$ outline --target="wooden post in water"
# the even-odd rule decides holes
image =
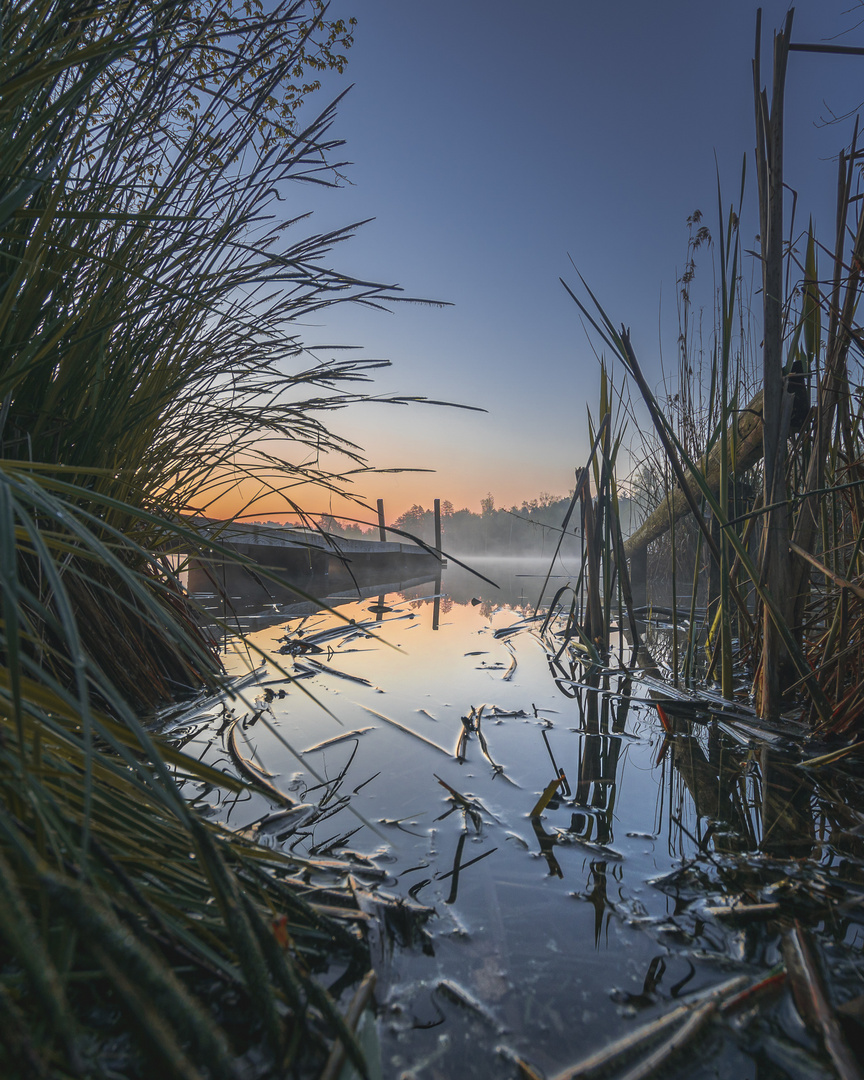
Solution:
[[[441,512],[440,499],[436,498],[434,501],[434,524],[435,546],[437,552],[440,560],[441,543],[442,541],[441,520]],[[432,627],[433,631],[439,630],[441,581],[441,572],[440,567],[435,580],[435,598],[433,602],[433,614]]]
[[[386,531],[384,513],[384,506],[383,499],[377,499],[377,510],[379,530],[379,537],[382,542],[386,540]]]

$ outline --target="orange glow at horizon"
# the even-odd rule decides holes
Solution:
[[[579,431],[568,431],[563,440],[530,438],[519,444],[520,431],[511,424],[500,424],[493,415],[449,410],[430,414],[418,408],[394,412],[379,406],[377,411],[348,409],[339,419],[338,433],[356,446],[362,446],[368,466],[333,453],[297,462],[298,447],[275,440],[265,446],[270,464],[251,455],[237,457],[233,474],[224,474],[196,504],[195,511],[211,517],[289,523],[328,515],[369,528],[377,526],[377,499],[383,499],[385,522],[390,525],[415,504],[431,510],[436,499],[479,513],[482,500],[491,493],[496,507],[517,507],[546,493],[559,498],[567,496],[575,484],[574,461],[582,457]],[[511,453],[489,452],[502,429],[509,436]],[[334,490],[314,481],[318,475],[331,483]],[[275,464],[280,458],[287,463],[283,472]]]
[[[548,485],[532,484],[530,476],[515,478],[511,474],[501,475],[448,477],[438,473],[409,473],[366,475],[362,487],[357,484],[356,501],[342,497],[312,484],[291,486],[282,493],[267,489],[268,485],[244,478],[218,499],[195,509],[211,517],[298,524],[302,515],[318,520],[324,513],[346,521],[353,520],[365,527],[377,526],[376,502],[379,498],[384,500],[385,521],[390,525],[415,503],[431,510],[435,498],[450,501],[456,510],[465,508],[479,513],[481,499],[491,492],[498,507],[520,506],[523,500],[532,500],[548,489],[560,498],[568,494],[568,486],[558,477],[551,479]]]

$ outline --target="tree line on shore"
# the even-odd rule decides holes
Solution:
[[[538,496],[509,507],[497,507],[491,493],[481,500],[480,512],[471,511],[467,507],[456,510],[450,500],[441,500],[442,547],[445,551],[476,556],[489,555],[506,555],[551,556],[555,549],[573,494],[562,497],[542,491]],[[392,528],[409,534],[429,544],[435,544],[434,510],[415,503],[391,523]],[[322,515],[318,523],[323,530],[334,535],[351,539],[378,540],[379,532],[377,525],[367,527],[355,521],[341,520],[332,515]],[[572,555],[580,552],[582,529],[578,515],[574,515],[568,524],[561,551]],[[622,500],[621,516],[629,518],[629,501]],[[398,534],[394,532],[388,538],[398,540]]]

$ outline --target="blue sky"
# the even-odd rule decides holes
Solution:
[[[588,450],[586,406],[596,414],[599,366],[559,277],[576,282],[571,257],[616,322],[626,323],[651,381],[659,381],[661,339],[665,362],[674,364],[676,282],[685,261],[688,215],[700,208],[713,231],[717,218],[715,155],[727,204],[737,197],[743,155],[748,155],[748,192],[742,237],[752,247],[756,236],[752,73],[756,4],[740,0],[607,0],[603,3],[557,0],[521,5],[506,0],[335,0],[330,11],[359,18],[345,79],[355,85],[340,107],[334,131],[345,140],[349,182],[336,192],[292,188],[293,211],[313,210],[316,231],[374,217],[331,261],[346,272],[401,284],[408,294],[450,301],[445,309],[400,306],[390,315],[347,308],[327,311],[323,324],[304,328],[307,341],[360,345],[365,355],[390,358],[395,366],[376,380],[377,391],[427,395],[485,407],[487,414],[430,408],[374,406],[332,416],[337,429],[366,448],[373,465],[435,468],[435,474],[370,477],[356,488],[371,500],[384,496],[390,518],[415,501],[428,506],[436,495],[476,510],[487,490],[504,506],[546,491],[565,494]],[[864,100],[864,58],[791,55],[787,84],[786,180],[799,191],[798,220],[803,228],[810,214],[826,244],[832,241],[837,149],[851,138],[851,122],[823,127],[819,118],[846,112]],[[805,0],[796,7],[792,41],[831,41],[864,46],[864,11],[855,0]],[[770,37],[785,19],[786,4],[763,4],[763,80],[770,78]]]

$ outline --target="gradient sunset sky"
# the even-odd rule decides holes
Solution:
[[[322,231],[370,217],[375,219],[333,255],[332,265],[357,276],[401,284],[408,294],[452,302],[445,309],[399,306],[390,314],[347,308],[326,310],[320,324],[300,327],[307,344],[343,342],[394,362],[376,381],[374,392],[424,395],[484,407],[487,413],[379,404],[332,414],[333,427],[365,448],[372,466],[434,468],[435,473],[369,476],[356,480],[353,490],[373,503],[383,496],[389,522],[414,502],[429,507],[436,496],[475,510],[488,491],[506,507],[546,491],[564,496],[589,449],[586,408],[596,416],[600,366],[559,277],[577,286],[576,265],[616,323],[625,322],[651,382],[675,364],[677,282],[685,261],[688,215],[698,208],[711,231],[717,230],[717,166],[727,206],[736,200],[744,155],[749,169],[741,239],[756,247],[752,62],[757,4],[744,0],[603,0],[547,0],[533,4],[496,0],[333,0],[331,15],[357,15],[358,25],[343,83],[354,85],[340,107],[334,133],[345,140],[349,183],[333,192],[296,184],[285,215],[314,211],[310,230]],[[821,121],[856,109],[864,99],[864,57],[791,55],[787,79],[785,180],[798,192],[797,220],[800,232],[810,216],[826,245],[832,243],[837,150],[851,138],[852,120],[827,126]],[[864,45],[864,9],[854,0],[804,0],[795,7],[792,41]],[[771,78],[771,34],[783,25],[787,4],[763,5],[763,82]],[[330,500],[312,492],[294,495],[311,511],[328,511]],[[256,506],[256,517],[277,517],[279,508],[272,499]],[[700,261],[710,305],[710,255]],[[756,275],[755,260],[746,258],[745,274]],[[334,501],[334,513],[351,513]]]

